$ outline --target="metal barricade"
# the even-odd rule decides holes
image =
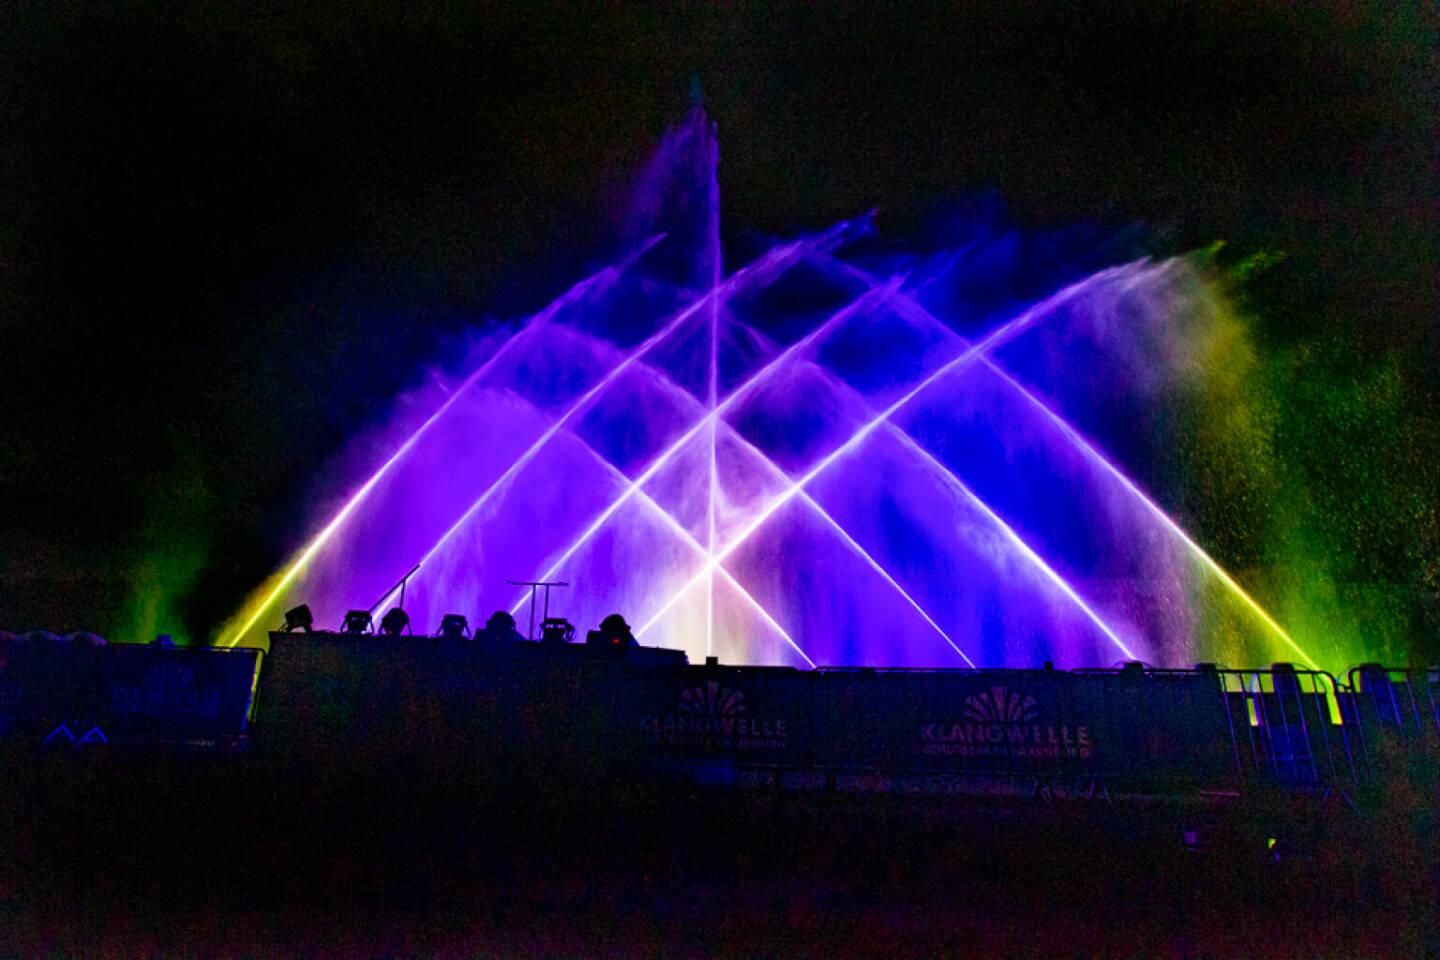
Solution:
[[[1346,676],[1346,688],[1342,694],[1342,707],[1347,721],[1356,731],[1368,774],[1373,774],[1376,760],[1388,742],[1403,750],[1422,750],[1440,757],[1440,666],[1426,669],[1386,667],[1372,662],[1351,669]]]
[[[38,743],[63,730],[70,742],[82,734],[73,733],[83,720],[81,715],[92,698],[86,650],[73,643],[54,639],[22,638],[9,639],[0,648],[0,740],[10,739],[27,743]]]
[[[1096,774],[1143,792],[1232,791],[1238,789],[1243,775],[1219,676],[1213,668],[1184,670],[1151,668],[1134,661],[1119,669],[1079,669],[1068,672],[1075,681],[1077,707],[1094,718],[1098,758]]]
[[[1138,663],[1104,670],[817,669],[595,661],[581,649],[553,651],[526,644],[505,655],[422,642],[378,645],[370,638],[317,634],[273,637],[262,686],[261,722],[273,739],[325,757],[350,744],[364,753],[431,751],[521,756],[545,749],[558,758],[617,759],[621,767],[696,768],[733,781],[739,772],[764,774],[774,783],[834,783],[837,777],[890,785],[887,789],[985,790],[1025,783],[1118,788],[1143,794],[1238,792],[1276,788],[1306,792],[1348,788],[1376,774],[1380,753],[1424,749],[1440,758],[1440,669],[1404,670],[1367,665],[1349,671],[1345,688],[1329,673],[1280,664],[1250,671],[1201,665],[1189,670],[1153,669]],[[34,724],[15,686],[10,723]],[[165,674],[156,680],[167,692],[183,678]]]
[[[1287,663],[1275,663],[1268,669],[1252,670],[1216,669],[1221,685],[1237,761],[1242,776],[1285,785],[1324,787],[1354,784],[1359,776],[1355,753],[1340,704],[1343,698],[1334,677],[1322,671],[1298,669]]]
[[[1064,671],[1008,669],[914,669],[822,668],[815,671],[815,764],[824,771],[827,784],[839,777],[873,777],[872,783],[895,785],[901,781],[917,789],[1012,789],[1016,787],[1046,791],[1056,786],[1079,790],[1094,780],[1096,756],[1091,715],[1077,708],[1074,679]]]

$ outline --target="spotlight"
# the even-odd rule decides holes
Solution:
[[[382,619],[380,625],[380,632],[387,635],[396,636],[409,629],[409,617],[401,608],[397,607],[387,612]]]
[[[372,632],[373,628],[372,620],[369,611],[363,610],[352,610],[346,613],[343,624],[342,631],[347,634],[362,634]]]
[[[561,645],[568,644],[573,638],[575,631],[575,627],[563,618],[547,618],[542,621],[542,643],[553,645]]]
[[[442,639],[452,642],[457,642],[468,639],[468,621],[464,615],[456,614],[447,614],[443,616],[438,635]]]
[[[600,629],[606,640],[613,644],[628,645],[634,645],[636,642],[627,623],[621,615],[617,613],[606,616],[601,622]]]
[[[493,647],[503,648],[507,644],[524,639],[518,635],[513,617],[507,612],[503,610],[497,610],[489,618],[484,629],[485,639],[488,644]]]
[[[281,630],[286,633],[301,630],[307,633],[311,631],[311,627],[313,623],[313,617],[308,605],[303,604],[286,612],[284,625]]]
[[[637,644],[628,625],[620,614],[611,614],[602,620],[598,630],[592,630],[587,633],[587,644],[592,654],[617,659],[625,659],[628,655],[628,648]]]

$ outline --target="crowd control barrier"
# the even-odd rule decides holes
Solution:
[[[258,681],[261,650],[245,648],[233,649],[117,644],[94,645],[61,641],[20,639],[0,645],[0,739],[31,744],[84,742],[121,744],[170,743],[205,747],[244,742]]]
[[[512,750],[523,756],[553,756],[564,747],[596,761],[616,760],[733,782],[746,770],[769,782],[834,783],[852,777],[1011,781],[1154,793],[1348,790],[1374,774],[1373,750],[1388,739],[1423,748],[1440,738],[1435,673],[1356,668],[1341,686],[1330,674],[1277,663],[1254,671],[1203,665],[1183,670],[1151,669],[1135,662],[1117,669],[1017,670],[823,668],[812,670],[685,663],[677,653],[640,649],[632,660],[594,659],[578,644],[555,649],[519,642],[504,650],[427,638],[395,640],[370,636],[274,634],[262,679],[256,738],[284,752],[377,757],[443,748],[458,753]]]

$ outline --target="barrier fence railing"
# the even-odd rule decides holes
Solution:
[[[538,645],[508,656],[414,644],[382,645],[337,635],[273,642],[262,690],[266,734],[335,750],[335,735],[311,736],[331,722],[359,748],[408,749],[413,738],[394,734],[411,728],[406,705],[440,704],[456,734],[500,750],[508,739],[524,750],[527,737],[585,737],[586,748],[662,768],[769,771],[776,784],[793,771],[805,783],[844,777],[921,789],[934,778],[962,786],[978,779],[1099,787],[1144,794],[1239,793],[1276,788],[1309,792],[1348,791],[1375,768],[1366,753],[1380,746],[1383,730],[1440,730],[1433,676],[1389,670],[1384,684],[1352,674],[1350,687],[1341,687],[1331,674],[1282,664],[1247,671],[1200,664],[1190,669],[1153,669],[1138,663],[1107,669],[931,669],[754,667],[714,664],[650,664],[545,656]]]
[[[1353,726],[1344,723],[1344,693],[1331,674],[1277,663],[1266,669],[1236,670],[1201,664],[1192,669],[1154,669],[1134,662],[1122,668],[1055,670],[955,670],[907,671],[852,668],[816,670],[817,763],[828,767],[901,773],[985,774],[1116,782],[1176,789],[1232,790],[1269,783],[1292,788],[1350,787],[1363,773]],[[940,741],[916,750],[912,729]],[[991,736],[993,744],[976,748],[976,736]]]
[[[1273,664],[1269,669],[1243,670],[1215,668],[1233,739],[1236,762],[1242,776],[1262,778],[1289,785],[1339,786],[1355,784],[1358,774],[1354,746],[1340,706],[1342,696],[1334,677],[1323,671],[1298,669],[1288,664]]]
[[[204,744],[235,741],[245,735],[254,700],[261,652],[252,648],[173,647],[156,645],[104,644],[25,640],[6,644],[0,651],[0,738],[39,744],[83,741],[149,743],[167,742]]]
[[[1389,742],[1402,749],[1425,751],[1440,761],[1440,667],[1420,668],[1395,668],[1372,663],[1353,668],[1346,674],[1346,684],[1341,693],[1341,705],[1346,724],[1355,730],[1367,775],[1374,775],[1377,761]]]
[[[1387,754],[1411,759],[1417,751],[1440,763],[1440,668],[1404,669],[1368,664],[1349,670],[1342,685],[1329,673],[1281,664],[1247,671],[1200,664],[1191,669],[1152,669],[1136,662],[1110,669],[821,669],[629,662],[553,656],[538,645],[506,658],[476,649],[317,634],[273,640],[261,677],[259,652],[112,645],[93,649],[48,643],[11,643],[0,661],[0,738],[19,743],[44,737],[60,724],[149,740],[206,740],[247,733],[252,706],[258,711],[260,739],[284,749],[332,751],[340,738],[366,751],[502,747],[506,739],[586,737],[587,747],[662,764],[695,763],[907,777],[1013,777],[1053,783],[1123,784],[1139,792],[1240,791],[1276,786],[1301,790],[1346,789],[1381,773]],[[422,736],[435,716],[453,742]]]

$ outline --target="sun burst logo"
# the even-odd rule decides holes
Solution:
[[[1037,704],[1035,698],[1010,691],[1005,686],[997,686],[965,698],[962,714],[963,718],[982,723],[1020,723],[1034,721],[1037,717]]]
[[[735,716],[746,712],[743,692],[728,689],[716,681],[711,680],[693,688],[682,690],[678,707],[679,712],[696,716],[713,717],[724,717]]]
[[[162,664],[153,668],[148,672],[147,680],[149,687],[171,690],[191,687],[193,681],[193,669],[179,664]]]

